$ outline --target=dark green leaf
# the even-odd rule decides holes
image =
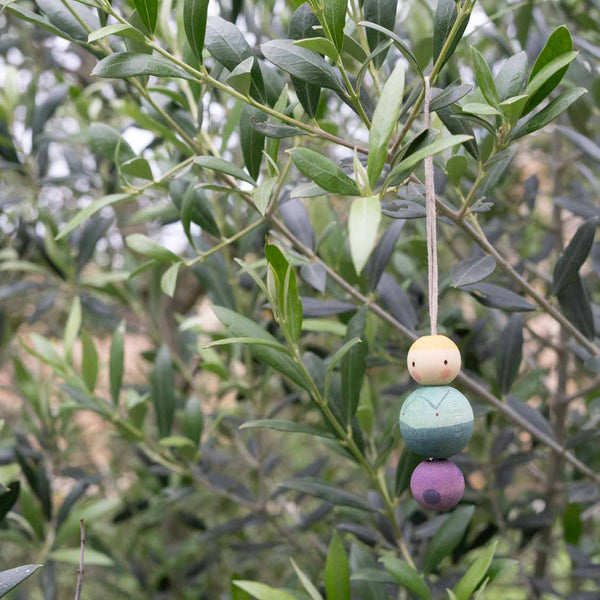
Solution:
[[[539,430],[547,434],[550,438],[554,439],[555,437],[552,427],[541,413],[541,412],[528,404],[520,401],[512,396],[507,396],[507,402],[509,406],[529,423]]]
[[[260,168],[263,156],[263,150],[265,142],[265,136],[258,132],[252,125],[252,120],[257,120],[262,117],[263,113],[259,110],[251,106],[246,105],[242,111],[240,118],[240,138],[244,162],[247,170],[254,179],[257,179],[260,173]]]
[[[566,26],[562,25],[553,31],[537,58],[535,62],[530,75],[528,87],[535,78],[556,59],[572,51],[573,47],[571,36]],[[543,101],[561,81],[568,69],[568,63],[545,80],[544,84],[533,93],[524,110],[523,114],[527,114]]]
[[[507,394],[511,386],[518,374],[523,352],[523,319],[521,315],[516,314],[511,316],[506,326],[500,335],[498,370],[497,373],[498,385],[502,394]]]
[[[583,524],[581,518],[581,505],[578,503],[569,503],[564,511],[563,520],[565,543],[576,546],[579,544],[583,531]]]
[[[227,80],[227,84],[245,96],[249,95],[252,79],[252,71],[256,59],[253,57],[249,57],[241,62],[231,73]]]
[[[361,569],[352,574],[351,581],[364,581],[374,583],[389,585],[394,585],[397,583],[395,578],[385,571],[380,569],[368,568]]]
[[[463,260],[452,269],[452,283],[454,287],[459,287],[476,283],[486,278],[495,270],[496,262],[494,258],[488,255],[481,255],[473,258]]]
[[[188,42],[199,63],[202,63],[202,55],[205,37],[207,21],[207,13],[209,0],[184,0],[183,17],[185,31]]]
[[[92,75],[103,78],[119,78],[121,79],[130,77],[151,75],[159,77],[167,77],[180,78],[194,81],[195,78],[180,67],[160,56],[155,56],[144,54],[136,54],[128,52],[120,52],[111,54],[100,61],[92,71]]]
[[[196,446],[199,445],[204,425],[204,417],[201,403],[195,396],[191,396],[186,403],[184,411],[183,426],[186,436],[196,444]]]
[[[213,310],[219,319],[228,329],[231,334],[237,337],[244,337],[259,338],[277,343],[275,338],[251,320],[244,317],[226,308],[219,306],[213,306]],[[293,360],[286,354],[280,352],[273,348],[261,346],[253,346],[252,351],[256,358],[271,366],[288,377],[293,381],[304,389],[308,389],[308,385],[302,372]]]
[[[328,158],[317,152],[304,148],[295,148],[289,151],[293,161],[298,170],[326,191],[352,196],[358,196],[360,193],[356,184],[340,167]]]
[[[114,35],[143,43],[145,41],[145,37],[142,32],[130,25],[118,23],[118,24],[109,25],[93,32],[88,35],[88,43],[90,43],[102,39],[111,35]]]
[[[308,135],[306,132],[291,126],[276,124],[265,121],[252,117],[250,121],[251,126],[255,128],[260,133],[265,136],[270,138],[279,139],[303,135]]]
[[[275,65],[295,77],[312,85],[328,88],[338,92],[345,93],[345,89],[337,71],[332,67],[317,53],[307,49],[295,46],[292,40],[273,40],[261,46],[264,56]]]
[[[349,507],[370,512],[374,512],[374,508],[363,498],[355,494],[343,490],[338,486],[313,478],[304,478],[302,479],[292,479],[282,482],[281,487],[314,496],[336,505]]]
[[[598,145],[587,136],[575,131],[574,130],[557,124],[556,129],[566,137],[588,157],[600,164],[600,146]]]
[[[366,322],[367,311],[367,307],[363,306],[352,318],[348,323],[346,333],[345,342],[349,342],[355,338],[360,338],[363,342],[353,346],[343,357],[341,361],[341,385],[342,401],[345,408],[346,416],[346,423],[350,423],[355,414],[358,407],[361,388],[366,369],[366,361],[368,353],[368,345],[364,335]]]
[[[392,556],[387,555],[379,560],[384,566],[387,572],[391,574],[396,582],[402,587],[409,590],[419,598],[423,600],[433,600],[431,592],[417,571],[411,567],[404,561]]]
[[[434,19],[433,46],[433,59],[435,63],[440,56],[445,43],[449,36],[456,20],[458,17],[457,4],[455,0],[439,0]],[[457,31],[449,45],[442,62],[442,67],[452,55],[461,39],[468,23],[469,17],[463,18],[460,28]]]
[[[0,524],[2,522],[8,513],[14,506],[18,499],[20,491],[20,481],[16,481],[9,483],[4,492],[0,492]]]
[[[350,588],[350,569],[346,552],[342,541],[338,533],[334,533],[331,540],[328,551],[324,574],[325,586],[327,600],[350,600],[351,593]]]
[[[153,33],[155,29],[158,13],[158,0],[134,0],[135,7],[142,21],[146,27],[149,33]]]
[[[464,142],[463,144],[466,150],[477,160],[479,160],[479,151],[476,139],[474,134],[472,125],[469,123],[455,117],[460,114],[460,110],[457,106],[451,105],[436,110],[437,114],[450,133],[467,135],[471,138]]]
[[[128,247],[133,251],[160,262],[177,262],[180,260],[178,256],[171,251],[156,242],[146,235],[140,234],[130,234],[125,240]]]
[[[0,572],[0,598],[4,597],[37,571],[43,565],[27,565]]]
[[[58,0],[35,0],[40,10],[48,19],[50,23],[69,36],[81,42],[87,41],[88,32],[84,26],[72,13],[62,1]],[[80,19],[89,26],[91,30],[98,29],[100,26],[96,13],[90,8],[79,4],[77,7],[77,13]]]
[[[153,178],[152,170],[147,160],[141,157],[136,157],[122,164],[120,169],[123,174],[151,181]]]
[[[487,574],[490,583],[491,583],[500,577],[511,569],[519,563],[514,560],[501,558],[493,560]]]
[[[365,20],[374,24],[391,28],[393,31],[396,20],[397,8],[398,4],[397,0],[364,0],[363,5],[363,12]],[[367,28],[367,40],[371,51],[373,51],[387,38],[383,33],[372,28]],[[375,58],[375,65],[379,67],[383,64],[387,53],[387,49]]]
[[[462,506],[457,508],[436,532],[427,547],[424,560],[423,569],[425,573],[430,573],[437,567],[444,557],[448,556],[460,542],[464,536],[470,521],[474,513],[475,506]]]
[[[469,293],[482,304],[489,307],[502,309],[510,312],[531,311],[536,310],[536,307],[514,292],[510,290],[494,284],[480,283],[461,286],[461,289]]]
[[[110,386],[111,396],[114,404],[118,406],[124,370],[124,342],[125,322],[123,321],[116,329],[113,334],[113,338],[111,344],[109,364],[110,377]]]
[[[474,592],[476,591],[484,579],[492,562],[498,542],[495,541],[473,562],[465,574],[453,589],[456,596],[457,600],[469,600]]]
[[[120,163],[128,161],[135,158],[136,156],[129,144],[122,137],[120,132],[112,127],[104,123],[91,123],[89,130],[92,151],[103,156],[112,162]]]
[[[339,53],[334,44],[328,39],[321,37],[311,37],[295,41],[294,45],[305,48],[326,56],[334,60],[338,59]]]
[[[586,221],[579,227],[562,254],[557,261],[553,273],[553,277],[551,293],[556,295],[567,285],[572,281],[577,278],[580,269],[591,252],[596,232],[596,228],[600,222],[599,218],[595,217]]]
[[[98,355],[92,338],[85,329],[81,332],[82,348],[82,375],[87,388],[92,393],[94,391],[97,379],[98,371]]]
[[[595,328],[593,314],[587,289],[577,273],[557,294],[557,299],[564,314],[579,331],[585,335],[588,339],[593,340],[595,335]]]
[[[544,127],[556,119],[576,101],[588,91],[583,88],[573,88],[562,93],[554,99],[545,107],[534,115],[520,126],[512,135],[512,139],[517,139],[523,136],[527,135]]]
[[[220,237],[220,230],[215,218],[212,205],[200,189],[196,189],[190,184],[184,194],[181,209],[181,216],[182,224],[187,236],[191,240],[190,224],[194,223],[202,228],[202,230],[211,235],[216,237]]]
[[[323,14],[327,28],[332,41],[340,52],[343,45],[347,4],[348,0],[323,0]]]
[[[398,461],[395,480],[395,495],[399,497],[404,491],[408,489],[412,473],[414,470],[423,460],[421,456],[413,452],[406,446],[402,450],[402,452]]]
[[[163,345],[159,350],[156,356],[150,381],[151,393],[160,438],[168,437],[171,432],[175,410],[175,376],[171,356],[168,348]]]
[[[436,112],[456,102],[471,92],[474,86],[467,84],[454,83],[442,90],[436,89],[432,91],[432,98],[430,106],[431,112]]]
[[[377,287],[392,254],[401,231],[405,223],[403,219],[398,219],[388,226],[376,246],[366,266],[365,270],[369,277],[369,291],[374,291]]]

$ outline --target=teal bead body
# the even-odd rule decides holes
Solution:
[[[472,435],[474,424],[474,418],[472,409],[466,397],[459,391],[449,386],[422,386],[413,391],[406,399],[401,407],[399,420],[401,433],[408,448],[414,452],[426,458],[444,459],[458,453],[467,445]]]

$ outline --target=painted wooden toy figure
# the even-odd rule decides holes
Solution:
[[[411,377],[421,385],[406,398],[400,410],[399,421],[401,433],[408,448],[426,459],[412,473],[410,485],[414,499],[424,508],[432,510],[450,510],[462,499],[465,487],[465,480],[459,468],[447,458],[460,452],[468,443],[473,433],[474,419],[472,408],[463,394],[449,385],[457,376],[461,367],[461,357],[458,347],[450,338],[437,334],[438,296],[438,279],[435,188],[432,157],[427,157],[425,162],[426,230],[427,235],[429,316],[432,334],[415,340],[408,353],[407,364]],[[426,128],[430,126],[430,110],[431,90],[428,77],[425,77],[424,115]]]

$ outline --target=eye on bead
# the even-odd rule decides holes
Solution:
[[[438,335],[422,336],[415,341],[409,350],[407,358],[408,369],[414,380],[423,385],[446,385],[455,379],[461,369],[461,358],[459,350],[455,343],[448,336]]]

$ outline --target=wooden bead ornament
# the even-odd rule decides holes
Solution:
[[[468,443],[473,432],[474,422],[473,411],[466,397],[460,391],[448,386],[424,386],[416,389],[405,400],[401,408],[399,420],[401,433],[408,448],[414,452],[426,458],[440,459],[449,457],[460,452]]]
[[[425,192],[429,315],[431,335],[421,337],[412,344],[407,357],[407,363],[410,374],[421,386],[410,394],[401,407],[399,419],[401,433],[408,448],[426,458],[412,473],[410,486],[413,496],[419,505],[430,510],[450,510],[461,500],[465,486],[464,478],[459,468],[453,463],[445,459],[461,451],[470,440],[474,425],[473,411],[468,401],[462,393],[447,385],[457,377],[461,367],[461,356],[458,348],[452,340],[445,336],[437,334],[438,298],[438,275],[435,186],[432,156],[425,159]],[[432,94],[428,76],[424,80],[424,123],[426,128],[431,126],[430,103]]]
[[[417,503],[425,509],[441,511],[453,509],[462,498],[465,487],[465,482],[462,472],[453,462],[446,460],[436,460],[421,462],[412,473],[410,484],[412,494]]]
[[[427,386],[446,385],[455,379],[461,369],[461,358],[459,350],[455,343],[448,337],[441,335],[431,335],[421,337],[414,342],[408,352],[407,361],[409,372],[413,379],[419,383]]]

